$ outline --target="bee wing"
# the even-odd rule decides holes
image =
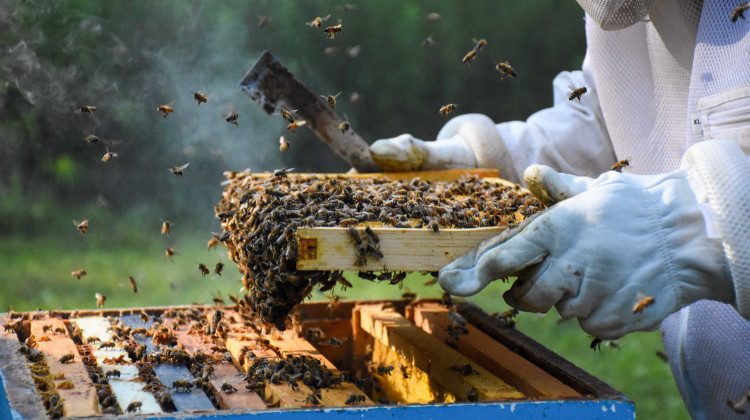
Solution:
[[[321,17],[321,21],[325,22],[326,21],[331,17],[331,14],[326,15],[325,17]]]
[[[337,98],[340,94],[341,96],[342,91],[340,91],[335,95],[334,94],[333,98]]]
[[[178,169],[182,170],[186,169],[189,165],[189,163],[187,163],[183,165],[178,167]]]

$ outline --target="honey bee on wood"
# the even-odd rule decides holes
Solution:
[[[173,249],[170,248],[165,251],[166,256],[172,261],[172,257],[177,254],[176,253]]]
[[[288,125],[287,128],[290,132],[294,132],[297,128],[303,126],[307,124],[307,121],[305,120],[297,120]]]
[[[238,113],[235,111],[231,111],[230,113],[224,116],[223,117],[226,122],[233,124],[238,126],[238,121],[237,123],[238,117]]]
[[[335,108],[336,104],[336,98],[341,95],[341,91],[334,95],[319,95],[324,98],[331,108]]]
[[[175,175],[179,177],[183,176],[183,170],[187,168],[189,165],[189,163],[187,163],[181,166],[175,166],[170,168],[169,170]]]
[[[285,151],[289,148],[289,144],[285,138],[284,136],[280,136],[279,143],[279,150],[283,152],[284,151]]]
[[[448,104],[442,107],[441,107],[439,111],[441,115],[446,116],[451,113],[455,111],[458,105],[456,104]]]
[[[103,156],[101,159],[102,162],[107,162],[111,160],[111,159],[120,156],[116,153],[112,152],[107,149],[107,151]]]
[[[142,401],[133,401],[128,405],[126,409],[127,413],[133,413],[141,409],[142,405]]]
[[[100,140],[98,136],[91,134],[84,138],[83,140],[90,144],[94,144],[99,142]]]
[[[273,178],[276,179],[287,178],[288,174],[293,171],[294,171],[295,168],[284,168],[280,169],[274,170],[273,174]]]
[[[506,77],[510,76],[514,78],[517,76],[516,72],[509,63],[510,62],[507,61],[499,63],[495,67],[497,71],[501,73],[501,80],[505,79]]]
[[[750,2],[743,2],[736,6],[731,13],[730,18],[731,22],[735,22],[736,21],[740,18],[745,19],[744,14],[745,10],[749,9],[750,7]]]
[[[295,122],[294,113],[298,110],[287,111],[289,110],[281,109],[279,113],[283,119],[284,118],[290,124]]]
[[[71,272],[71,275],[77,279],[78,280],[79,280],[88,273],[83,269],[79,269]]]
[[[89,220],[85,219],[84,221],[78,222],[74,220],[73,222],[77,227],[77,228],[81,235],[85,234],[88,228],[89,224]]]
[[[347,405],[354,405],[367,402],[366,401],[366,397],[364,395],[350,394],[345,401],[346,406]]]
[[[203,263],[199,263],[198,266],[198,268],[202,275],[205,276],[209,274],[210,272],[207,266]]]
[[[100,293],[96,293],[95,295],[97,306],[98,308],[102,308],[106,300],[106,296]]]
[[[61,364],[65,364],[73,361],[75,357],[74,354],[70,353],[68,353],[60,358],[59,361]]]
[[[473,49],[467,53],[462,59],[462,63],[469,65],[471,64],[472,60],[476,58],[478,52]]]
[[[622,172],[622,169],[630,166],[630,162],[628,161],[632,158],[629,157],[627,158],[619,161],[614,164],[610,169],[610,170],[618,172]]]
[[[471,402],[475,402],[478,401],[479,397],[478,392],[476,388],[471,388],[467,393],[467,400]]]
[[[346,121],[340,123],[338,127],[341,132],[344,133],[350,129],[350,123]]]
[[[305,24],[311,27],[315,27],[319,28],[322,26],[322,22],[323,22],[327,21],[330,17],[332,15],[328,14],[327,16],[323,17],[317,17],[311,21],[310,22],[306,22]]]
[[[223,270],[224,266],[224,264],[220,262],[217,262],[214,269],[214,273],[220,276]]]
[[[157,107],[157,111],[162,113],[163,114],[163,118],[166,118],[170,113],[174,112],[174,109],[169,105],[161,105]]]
[[[576,88],[572,88],[572,90],[569,96],[569,100],[578,99],[580,103],[580,101],[583,94],[587,93],[587,89],[584,85],[584,87]]]
[[[645,308],[653,304],[655,300],[656,299],[652,296],[643,296],[633,307],[633,313],[638,313],[642,312]]]
[[[338,32],[339,34],[342,30],[342,26],[339,22],[339,24],[334,26],[330,26],[324,29],[324,32],[326,32],[329,39],[333,39]]]
[[[199,107],[201,103],[206,103],[207,101],[207,95],[202,93],[201,91],[196,91],[198,92],[193,92],[194,98],[198,105]]]
[[[193,383],[189,381],[185,380],[175,380],[172,385],[172,387],[175,391],[176,392],[190,392],[190,390],[193,386]]]
[[[82,106],[74,110],[75,113],[88,113],[92,114],[97,111],[97,107],[93,106]]]
[[[394,370],[394,366],[378,366],[376,370],[377,374],[382,375],[386,375],[390,376],[392,371]]]
[[[167,220],[163,220],[162,226],[161,229],[161,233],[162,235],[167,234],[165,235],[169,236],[169,234],[171,226],[171,222]]]

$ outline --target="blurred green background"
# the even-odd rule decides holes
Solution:
[[[207,302],[213,297],[239,293],[239,276],[222,249],[206,250],[206,242],[220,227],[213,217],[213,205],[220,200],[222,171],[249,167],[256,172],[294,166],[298,172],[343,172],[349,168],[304,129],[288,135],[282,118],[266,115],[239,90],[237,83],[264,49],[272,52],[315,93],[330,94],[343,91],[336,108],[368,142],[408,132],[422,139],[433,139],[446,120],[437,111],[443,104],[458,103],[458,113],[481,112],[498,121],[521,119],[552,103],[551,81],[559,71],[579,69],[585,52],[583,12],[574,1],[379,1],[353,4],[353,9],[333,1],[112,2],[0,1],[0,310],[93,308],[97,291],[106,295],[108,308]],[[662,348],[658,332],[632,334],[597,353],[589,349],[590,338],[573,322],[558,323],[555,313],[544,316],[521,314],[517,328],[619,389],[635,402],[639,418],[688,418],[666,364],[654,354]],[[346,298],[399,297],[403,289],[358,281]],[[507,284],[496,284],[472,299],[489,312],[507,310],[500,296]],[[343,30],[334,40],[304,23],[329,14],[328,26],[342,20]],[[421,286],[425,278],[409,276],[406,287],[424,297],[441,295],[438,286]],[[224,275],[201,277],[196,264],[220,262],[228,263]],[[501,81],[493,65],[507,59],[518,72],[518,79]],[[487,46],[469,67],[460,60],[474,46],[473,38],[486,38]],[[239,127],[226,123],[221,117],[234,109],[239,113]],[[82,238],[72,222],[90,219],[89,231]],[[197,106],[191,92],[200,90],[208,95],[208,103]],[[155,108],[169,103],[176,111],[164,119]],[[285,135],[292,146],[285,153],[278,150],[278,136]],[[162,219],[172,221],[170,237],[159,234]],[[190,162],[181,179],[167,169]],[[96,114],[73,113],[81,105],[97,106]],[[70,272],[81,267],[89,273],[79,281],[71,277]],[[126,282],[134,275],[140,291],[133,295]],[[120,155],[106,163],[99,161],[108,149]],[[91,133],[103,141],[93,145],[82,140]],[[171,262],[163,252],[170,247],[178,253]],[[431,12],[442,16],[436,22],[425,17]],[[436,42],[432,47],[422,44],[428,36]],[[355,103],[349,99],[355,91],[362,98]]]

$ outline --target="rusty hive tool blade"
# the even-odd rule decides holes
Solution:
[[[343,134],[339,129],[339,124],[344,121],[317,95],[313,93],[300,81],[270,52],[265,51],[241,80],[240,88],[269,115],[283,108],[296,111],[299,118],[308,122],[307,126],[339,156],[360,172],[382,172],[371,157],[368,144],[350,128]]]

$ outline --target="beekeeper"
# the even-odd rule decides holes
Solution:
[[[555,205],[522,225],[484,243],[440,271],[440,285],[450,293],[462,297],[480,292],[490,281],[515,273],[519,278],[503,296],[509,304],[524,311],[545,312],[555,306],[563,319],[576,318],[587,333],[603,339],[615,339],[632,331],[661,329],[672,372],[688,409],[694,418],[725,418],[735,415],[726,402],[750,392],[750,253],[750,117],[750,16],[729,20],[739,1],[717,0],[578,0],[586,13],[587,52],[582,71],[560,73],[553,82],[554,106],[531,115],[527,120],[496,124],[483,114],[458,116],[445,125],[434,142],[424,142],[406,134],[372,144],[372,157],[386,170],[443,169],[453,167],[499,168],[502,177],[525,184],[541,200]],[[622,173],[607,171],[615,162],[628,157],[631,165]],[[568,99],[572,86],[588,89],[580,101]]]

